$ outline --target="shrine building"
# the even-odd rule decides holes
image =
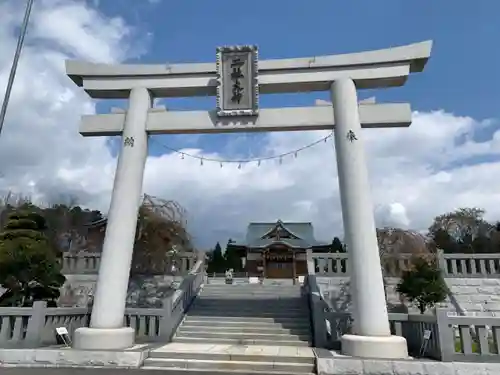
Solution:
[[[279,219],[277,222],[267,223],[249,223],[246,236],[245,242],[234,242],[227,246],[237,251],[242,258],[243,266],[249,277],[256,276],[261,276],[265,278],[289,278],[294,279],[307,273],[306,249],[311,249],[315,252],[329,252],[332,245],[316,241],[313,230],[313,224],[306,222],[283,222]]]

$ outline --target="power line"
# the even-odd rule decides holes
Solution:
[[[11,69],[9,75],[5,93],[4,98],[0,112],[0,134],[1,134],[3,127],[13,85],[16,74],[18,64],[24,42],[25,37],[33,3],[34,0],[28,0],[21,29],[16,48]]]

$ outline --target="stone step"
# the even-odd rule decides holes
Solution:
[[[147,358],[144,362],[143,368],[157,367],[158,368],[184,369],[191,370],[221,370],[232,371],[237,370],[242,371],[246,371],[250,370],[256,372],[268,374],[274,372],[280,372],[290,374],[306,374],[313,373],[315,368],[314,364],[286,362],[277,362],[271,361],[267,362],[245,361],[240,361],[232,360],[228,361],[220,360],[181,359],[158,358]]]
[[[266,294],[280,296],[290,295],[301,296],[303,292],[299,289],[273,288],[253,288],[236,286],[227,288],[218,286],[219,287],[204,287],[202,292],[225,293],[230,293],[237,294],[235,293],[243,294],[252,293],[259,294],[257,293]]]
[[[270,285],[250,284],[246,284],[242,283],[240,284],[204,284],[203,288],[212,289],[234,289],[257,290],[261,290],[266,291],[264,290],[295,291],[301,291],[301,285]]]
[[[197,308],[190,311],[187,315],[195,317],[198,316],[227,317],[233,317],[240,318],[243,320],[247,318],[287,318],[292,319],[298,321],[309,321],[309,314],[303,313],[290,313],[279,311],[269,311],[247,310],[217,310],[201,309]]]
[[[301,311],[305,312],[310,310],[305,306],[279,306],[271,304],[265,305],[261,305],[250,302],[226,304],[216,304],[212,303],[208,304],[198,303],[195,301],[191,306],[198,306],[203,308],[212,309],[218,308],[221,310],[238,308],[244,310],[261,310],[284,311]]]
[[[209,305],[199,304],[195,302],[191,305],[190,311],[194,309],[198,310],[217,311],[236,311],[261,312],[278,313],[301,314],[307,315],[309,313],[309,309],[302,307],[290,307],[268,306],[255,306],[251,304],[241,305],[219,305],[211,304]]]
[[[194,320],[190,320],[186,319],[183,323],[183,326],[198,327],[211,327],[215,329],[217,327],[224,327],[228,329],[239,329],[243,330],[249,328],[272,329],[304,330],[309,330],[310,326],[310,322],[301,322],[303,321],[295,322],[282,323],[270,322],[259,322],[237,321],[223,321],[225,320],[218,321]]]
[[[188,310],[188,315],[196,316],[198,315],[211,316],[228,316],[245,317],[260,317],[264,318],[269,317],[274,317],[281,318],[279,317],[297,318],[301,318],[308,319],[309,315],[307,311],[284,311],[282,310],[268,311],[245,309],[245,310],[233,308],[232,309],[226,308],[228,309],[221,308],[215,309],[201,308],[194,306]]]
[[[284,340],[289,341],[296,340],[300,341],[309,340],[310,337],[309,332],[301,335],[297,334],[279,333],[251,333],[237,332],[230,330],[226,330],[222,328],[215,330],[204,330],[200,328],[185,328],[181,326],[176,333],[176,337],[195,337],[211,339],[212,338],[221,338],[251,340],[261,340],[259,339],[268,340],[277,340],[275,341]]]
[[[253,312],[229,311],[226,312],[222,311],[217,312],[204,310],[198,310],[194,311],[191,311],[188,316],[196,320],[200,317],[211,318],[216,318],[213,320],[225,321],[229,320],[244,321],[248,319],[258,319],[253,321],[257,322],[261,319],[275,319],[275,323],[288,322],[292,322],[304,324],[309,324],[310,320],[308,314],[293,314],[269,313],[258,312],[258,311]]]
[[[227,294],[223,295],[207,294],[201,294],[197,299],[209,302],[230,303],[242,301],[243,302],[253,302],[263,304],[269,303],[280,304],[307,304],[307,300],[303,298],[287,297],[273,297],[267,296],[245,295],[233,295]]]
[[[297,347],[289,346],[256,346],[252,345],[246,346],[230,345],[196,344],[170,343],[161,347],[151,350],[149,354],[149,358],[188,359],[233,361],[255,361],[268,362],[272,361],[301,363],[310,364],[315,364],[315,356],[312,348],[305,347],[301,346]]]
[[[258,297],[262,297],[266,299],[279,300],[297,300],[304,299],[300,294],[290,293],[271,292],[267,293],[244,291],[232,292],[234,291],[202,291],[200,295],[207,296],[214,296],[222,298],[227,297],[237,297],[245,299],[253,298]]]
[[[297,291],[301,291],[301,285],[297,284],[298,285],[277,285],[247,284],[204,284],[203,287],[209,289],[240,289],[263,290],[276,290],[291,291],[289,290]]]
[[[282,293],[295,293],[300,294],[303,289],[294,287],[287,286],[264,286],[238,285],[227,286],[223,285],[207,285],[203,286],[203,290],[228,291],[234,291],[257,292],[263,292],[268,293],[270,292],[279,294]]]
[[[253,323],[270,323],[293,324],[309,324],[309,317],[303,319],[295,317],[283,316],[270,315],[262,317],[258,317],[252,316],[247,317],[224,315],[207,315],[202,312],[197,313],[199,314],[190,313],[186,316],[185,321],[192,321],[219,322],[223,323],[228,322],[235,322],[240,323],[244,322]]]
[[[202,290],[221,291],[232,293],[238,292],[241,293],[273,293],[277,295],[290,293],[294,293],[299,295],[303,292],[300,288],[280,287],[265,287],[242,285],[236,285],[227,287],[223,285],[217,285],[209,286],[205,285]]]
[[[228,289],[210,289],[204,288],[201,290],[205,293],[223,294],[223,293],[244,295],[259,294],[278,297],[281,296],[285,297],[288,296],[298,298],[303,296],[301,290],[282,290],[278,289],[270,290],[246,289],[242,288]]]
[[[226,325],[215,328],[211,325],[193,325],[184,323],[179,329],[178,332],[190,332],[196,337],[196,331],[200,331],[205,332],[217,329],[217,332],[237,333],[246,334],[284,334],[289,335],[310,336],[310,328],[304,326],[300,328],[285,328],[278,326],[273,327],[251,326],[230,326]]]
[[[259,313],[283,315],[284,314],[292,316],[308,316],[308,310],[301,308],[282,308],[270,306],[264,307],[254,306],[250,305],[244,306],[235,306],[229,305],[225,306],[205,305],[194,303],[190,308],[189,312],[196,311],[207,311],[211,313],[216,312],[229,313],[240,312],[252,315],[259,314]]]
[[[283,346],[295,346],[293,347],[301,346],[306,347],[310,346],[309,341],[289,340],[280,340],[258,339],[225,338],[210,338],[210,339],[202,337],[174,337],[173,342],[176,343],[196,343],[205,344],[209,343],[214,344],[239,345],[263,345],[270,346],[274,345]]]
[[[194,299],[194,303],[206,306],[233,306],[235,305],[240,307],[245,306],[266,307],[292,308],[298,308],[307,309],[307,302],[302,300],[290,302],[288,301],[280,302],[282,301],[264,300],[258,300],[236,299],[232,300],[228,299],[213,299],[202,297]]]
[[[297,297],[281,296],[279,297],[263,295],[229,294],[219,294],[201,293],[198,298],[201,300],[211,300],[229,303],[233,301],[233,300],[252,301],[263,304],[268,302],[273,303],[278,303],[303,304],[308,302],[305,298]],[[263,298],[254,298],[255,296],[261,297]]]
[[[275,371],[265,371],[265,372],[250,370],[228,370],[206,369],[175,368],[158,367],[150,366],[144,366],[146,367],[141,367],[141,369],[153,371],[160,371],[163,373],[170,375],[234,375],[232,374],[241,375],[264,375],[262,374],[271,375],[296,375],[289,372]],[[297,375],[317,375],[314,373],[301,373]]]
[[[277,296],[273,294],[263,294],[239,293],[207,293],[203,292],[199,294],[203,298],[207,298],[223,300],[249,300],[268,301],[305,301],[305,298],[290,295],[290,296],[285,295]]]

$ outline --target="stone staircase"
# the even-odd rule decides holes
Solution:
[[[254,284],[238,285],[209,285],[204,286],[200,295],[196,298],[170,344],[152,351],[144,364],[144,369],[162,369],[180,373],[243,374],[313,374],[315,369],[315,357],[310,345],[310,331],[309,314],[306,300],[300,295],[300,286],[279,286]]]

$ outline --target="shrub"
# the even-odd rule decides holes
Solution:
[[[54,306],[59,295],[59,289],[66,279],[60,272],[60,266],[54,249],[42,231],[46,230],[45,219],[38,214],[28,211],[12,212],[3,231],[0,235],[0,284],[8,290],[0,297],[0,306],[31,306],[35,300],[44,300]]]
[[[412,263],[412,267],[408,270],[403,272],[401,280],[396,289],[398,293],[402,295],[417,306],[422,315],[428,308],[433,308],[436,304],[446,300],[448,293],[448,289],[442,276],[441,271],[435,262],[431,262],[421,258],[415,258]]]

